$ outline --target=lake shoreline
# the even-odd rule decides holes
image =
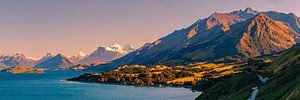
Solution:
[[[200,93],[191,91],[186,88],[164,87],[152,87],[144,86],[142,87],[125,85],[109,84],[101,84],[88,82],[68,81],[64,80],[69,77],[74,77],[90,71],[70,71],[66,70],[62,71],[58,71],[46,70],[44,74],[25,73],[19,74],[14,74],[7,72],[0,72],[0,77],[1,75],[0,82],[0,86],[2,94],[0,94],[1,98],[5,98],[11,100],[37,100],[41,99],[46,100],[52,100],[57,98],[61,98],[63,100],[93,100],[97,99],[114,100],[127,99],[125,100],[135,99],[139,99],[144,100],[142,99],[156,100],[161,99],[170,100],[168,99],[177,100],[191,100],[196,98]],[[16,95],[18,96],[11,96]]]
[[[193,92],[200,92],[200,93],[203,91],[194,90],[193,91],[191,86],[187,87],[181,86],[172,86],[168,85],[156,86],[151,86],[145,85],[141,86],[133,85],[122,84],[114,83],[110,83],[96,82],[92,82],[78,81],[69,80],[66,79],[62,81],[73,82],[83,83],[90,84],[97,84],[112,85],[124,86],[139,87],[146,87],[161,88],[181,88],[191,90]]]

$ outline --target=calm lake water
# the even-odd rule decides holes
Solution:
[[[192,92],[191,90],[182,88],[173,88],[169,87],[165,88],[149,87],[139,87],[119,85],[98,84],[94,83],[84,83],[76,82],[62,81],[66,78],[75,77],[85,72],[81,71],[46,71],[46,74],[13,74],[5,72],[0,72],[0,100],[192,100],[197,97],[201,93],[197,92]]]

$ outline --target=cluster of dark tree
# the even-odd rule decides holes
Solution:
[[[228,73],[232,72],[233,69],[228,69],[220,71],[215,70],[214,68],[219,68],[226,67],[227,65],[223,63],[218,64],[214,63],[201,62],[182,66],[175,66],[171,67],[163,66],[158,65],[149,67],[138,65],[126,66],[122,66],[115,70],[108,71],[106,72],[102,72],[95,74],[85,74],[78,77],[72,78],[67,80],[73,81],[90,82],[104,83],[111,84],[121,84],[125,85],[146,86],[186,86],[190,87],[191,86],[195,86],[199,80],[203,80],[212,78],[216,78],[216,76],[223,77],[222,72],[227,71],[228,71]],[[222,60],[219,61],[222,62],[227,62],[236,61],[238,60],[240,65],[241,64],[248,61],[246,60],[238,57],[234,58],[227,57]]]

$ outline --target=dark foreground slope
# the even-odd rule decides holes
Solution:
[[[232,76],[232,77],[225,79],[214,80],[210,82],[206,82],[199,85],[198,89],[203,90],[203,95],[202,93],[196,100],[205,100],[209,99],[220,100],[238,100],[245,99],[249,98],[253,90],[252,87],[258,87],[258,93],[255,99],[258,100],[283,100],[281,99],[290,100],[296,100],[300,99],[300,73],[299,75],[300,67],[300,47],[298,46],[284,52],[277,58],[273,62],[270,66],[265,67],[265,69],[258,69],[256,68],[245,70],[241,73]],[[264,84],[258,79],[258,75],[267,76],[269,80]],[[205,87],[205,90],[200,87]]]
[[[279,58],[274,61],[275,62],[271,67],[272,71],[274,72],[274,76],[273,76],[269,79],[271,79],[268,83],[261,87],[261,91],[259,93],[257,97],[257,99],[261,100],[270,99],[276,100],[280,99],[291,100],[291,99],[295,100],[299,100],[300,98],[300,73],[299,75],[300,69],[300,47],[296,47],[283,53]]]

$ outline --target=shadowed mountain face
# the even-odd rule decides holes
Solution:
[[[270,54],[278,52],[289,48],[296,43],[295,38],[299,36],[297,33],[298,27],[296,27],[298,23],[298,18],[292,14],[287,14],[276,12],[259,12],[249,8],[243,10],[235,11],[228,13],[215,13],[207,18],[201,19],[187,28],[176,31],[164,37],[163,37],[152,43],[147,43],[142,47],[114,61],[110,64],[102,65],[102,68],[107,69],[112,69],[121,65],[127,65],[140,64],[144,65],[153,64],[163,64],[168,65],[187,64],[192,62],[213,60],[227,56],[237,56],[250,57]],[[285,17],[291,17],[291,20],[286,20]]]
[[[23,54],[17,53],[13,55],[10,55],[0,56],[0,66],[5,67],[9,67],[20,66],[29,67],[33,67],[35,65],[35,61],[26,57]]]
[[[54,53],[47,53],[47,54],[37,61],[37,64],[41,63],[54,57],[55,56]]]
[[[60,54],[59,54],[55,56],[50,59],[44,61],[36,65],[34,68],[38,68],[49,69],[62,69],[70,67],[74,65],[75,63],[76,65],[76,62]]]

